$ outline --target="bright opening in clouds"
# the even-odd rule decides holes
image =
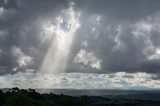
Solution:
[[[61,20],[60,25],[61,30],[62,30],[67,33],[68,32],[72,29],[69,28],[71,28],[71,24],[64,20]]]
[[[92,88],[97,89],[160,89],[160,17],[160,1],[156,0],[155,1],[149,0],[113,0],[33,0],[0,0],[0,84],[2,88],[9,87],[13,87],[17,86],[23,88],[65,88],[88,89]]]

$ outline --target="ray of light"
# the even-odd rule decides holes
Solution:
[[[58,23],[53,30],[55,30],[55,36],[52,42],[52,43],[48,49],[48,50],[45,56],[41,67],[40,68],[40,72],[52,73],[63,72],[66,66],[67,57],[68,57],[70,50],[72,44],[73,38],[77,29],[78,29],[80,25],[78,19],[74,10],[73,9],[74,4],[72,2],[69,9],[64,11],[62,16],[57,17],[57,19],[56,19]]]

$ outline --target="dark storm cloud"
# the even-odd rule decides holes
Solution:
[[[124,71],[127,72],[139,72],[155,73],[159,72],[160,67],[160,63],[159,54],[155,53],[159,46],[159,42],[160,36],[159,30],[160,30],[158,25],[159,21],[156,17],[159,17],[160,9],[160,1],[154,1],[144,0],[140,1],[136,0],[135,1],[127,0],[120,1],[116,0],[112,0],[104,1],[106,0],[96,1],[91,1],[84,0],[82,1],[78,1],[77,8],[82,11],[80,19],[81,24],[81,29],[77,33],[74,44],[72,50],[73,54],[77,54],[79,49],[82,49],[82,44],[83,40],[88,42],[87,51],[93,52],[98,58],[102,59],[102,66],[101,71],[97,71],[89,68],[85,69],[81,65],[80,69],[81,71],[88,72],[108,73]],[[98,23],[96,23],[96,17],[100,16],[103,19]],[[134,32],[138,30],[139,31],[137,37],[135,36]],[[148,57],[154,56],[152,55],[156,55],[154,59],[148,59]],[[91,28],[97,29],[93,33]],[[70,58],[72,62],[72,60],[76,55]],[[145,25],[140,24],[149,24],[150,26]],[[152,27],[151,30],[146,27]],[[71,70],[77,70],[75,67]],[[116,50],[114,49],[118,46]],[[146,49],[148,50],[146,54]],[[146,31],[150,30],[149,32]]]
[[[34,59],[34,63],[36,64],[32,64],[26,67],[19,67],[17,71],[23,71],[28,68],[32,68],[36,70],[37,70],[42,61],[44,55],[49,43],[43,44],[42,45],[41,39],[39,35],[41,30],[39,28],[36,22],[39,18],[44,17],[45,19],[45,17],[53,15],[53,19],[59,11],[68,7],[68,3],[66,1],[62,1],[56,0],[58,1],[44,0],[46,1],[40,0],[35,1],[29,0],[7,0],[7,2],[4,0],[0,0],[0,7],[2,11],[0,15],[0,48],[1,52],[0,57],[0,63],[1,69],[0,74],[12,73],[16,72],[12,70],[17,66],[18,66],[17,59],[12,53],[12,48],[14,47],[19,48],[21,52],[27,56],[33,57]]]
[[[81,26],[76,33],[68,60],[66,72],[82,72],[109,73],[125,71],[126,72],[137,72],[158,73],[160,68],[160,54],[156,53],[156,51],[160,46],[159,40],[160,36],[159,26],[160,20],[156,17],[160,17],[160,1],[156,0],[133,0],[75,0],[75,11],[80,13],[79,19]],[[47,17],[55,19],[61,10],[66,10],[69,6],[69,0],[28,0],[0,0],[0,68],[0,74],[15,73],[19,71],[24,71],[27,69],[35,69],[37,72],[42,62],[51,41],[42,42],[41,31],[38,20],[45,21]],[[88,60],[84,59],[80,59],[80,63],[75,63],[75,58],[80,50],[85,51],[88,56]],[[82,45],[86,40],[86,44]],[[87,62],[84,66],[83,62]],[[30,62],[31,60],[31,64],[26,64]],[[18,68],[16,71],[16,66]]]
[[[129,21],[137,21],[137,20],[142,18],[147,15],[152,15],[156,12],[159,12],[160,6],[159,8],[160,1],[156,0],[152,1],[148,0],[140,0],[142,1],[137,0],[131,1],[133,0],[125,0],[121,1],[115,0],[103,0],[99,1],[93,0],[80,0],[82,1],[76,0],[76,1],[78,5],[77,8],[83,11],[86,11],[86,14],[101,14],[106,15],[111,18],[111,21],[115,20],[120,21],[118,20]]]

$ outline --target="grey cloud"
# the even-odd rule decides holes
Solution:
[[[144,17],[145,16],[149,15],[153,15],[154,13],[159,12],[160,7],[159,6],[160,2],[158,1],[143,0],[141,1],[137,0],[131,1],[133,0],[125,0],[121,1],[113,0],[103,0],[99,1],[93,0],[80,0],[82,1],[77,0],[77,1],[78,6],[77,7],[83,11],[87,11],[86,15],[87,14],[103,14],[110,18],[111,23],[114,20],[120,21],[118,20],[125,21],[136,21]]]
[[[156,49],[160,48],[160,44],[159,41],[160,37],[159,26],[160,20],[156,17],[159,17],[160,7],[160,2],[155,0],[156,1],[146,0],[124,0],[120,1],[116,0],[75,0],[75,9],[76,13],[80,12],[80,22],[81,26],[76,32],[69,56],[68,57],[66,72],[109,73],[122,72],[122,71],[130,73],[139,72],[155,73],[159,73],[160,65],[160,54],[157,52],[156,54]],[[0,6],[7,12],[3,14],[5,18],[0,18],[0,74],[17,73],[15,72],[24,71],[28,69],[36,70],[33,72],[38,72],[42,62],[47,50],[50,46],[51,40],[43,42],[42,40],[46,35],[41,33],[43,29],[39,28],[41,23],[47,23],[47,20],[53,20],[51,24],[55,24],[54,23],[55,18],[59,15],[61,10],[66,10],[69,6],[69,0],[44,0],[8,0],[8,3],[5,3],[4,0],[0,0]],[[98,71],[94,66],[86,66],[90,63],[84,64],[80,63],[75,63],[74,59],[77,55],[82,49],[94,54],[95,58],[101,60],[100,67]],[[27,56],[33,58],[34,63],[27,66],[23,67],[16,71],[12,69],[19,65],[16,61],[17,59],[12,55],[11,50],[13,47],[17,47]],[[142,23],[147,23],[153,27],[147,32],[145,28],[138,29]],[[88,62],[92,63],[90,59]]]
[[[121,20],[118,15],[116,20],[114,20],[115,16],[110,14],[106,11],[102,14],[95,11],[92,13],[88,13],[81,15],[82,28],[79,30],[77,35],[75,39],[75,42],[79,42],[73,46],[73,52],[76,51],[81,48],[81,44],[85,39],[88,43],[87,50],[93,52],[103,61],[102,64],[102,71],[100,72],[109,73],[118,72],[122,71],[129,72],[137,72],[142,71],[140,72],[154,73],[158,73],[160,68],[159,67],[160,65],[158,55],[159,57],[159,53],[156,53],[156,49],[159,48],[159,40],[158,42],[159,36],[158,37],[159,31],[159,25],[156,24],[159,23],[159,19],[156,18],[160,16],[159,15],[158,8],[152,9],[155,7],[151,7],[152,11],[154,11],[154,15],[152,12],[148,11],[148,13],[142,15],[138,18],[134,18],[134,21],[130,18],[128,14],[125,14],[126,11],[123,11],[117,10],[117,12],[119,12],[123,14],[126,19],[122,18]],[[102,17],[102,20],[100,21],[100,25],[96,25],[96,15]],[[133,13],[131,9],[127,11],[130,15],[131,12],[134,16],[138,16],[139,11]],[[137,23],[140,24],[148,24],[152,26],[154,28],[148,29],[149,26],[145,26],[137,25]],[[135,34],[132,32],[136,30],[138,29],[138,36],[140,37],[135,37]],[[95,28],[94,27],[97,29],[98,33],[93,33],[91,28]],[[149,8],[144,5],[142,9],[142,11],[139,7],[140,11],[144,12],[144,8]],[[156,58],[149,60],[148,57],[152,57],[152,56]],[[139,3],[138,7],[142,5],[139,1]],[[91,15],[93,19],[91,22]],[[119,48],[115,50],[115,47]],[[125,5],[126,1],[125,3],[122,5]],[[152,1],[152,5],[154,4]],[[145,1],[148,2],[150,1]],[[99,37],[94,37],[97,36]]]

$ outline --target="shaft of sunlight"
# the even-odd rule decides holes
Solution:
[[[55,73],[64,72],[65,70],[67,60],[71,47],[76,30],[79,28],[80,24],[79,25],[79,20],[73,8],[74,7],[74,3],[71,3],[69,9],[66,10],[62,12],[63,15],[57,17],[57,23],[58,23],[53,30],[55,30],[55,35],[54,39],[53,39],[51,44],[47,51],[41,66],[40,68],[40,72],[53,73]]]

